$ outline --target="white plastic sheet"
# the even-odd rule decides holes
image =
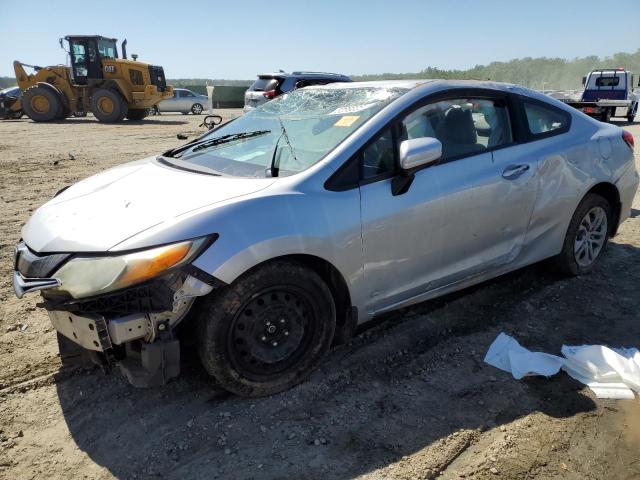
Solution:
[[[540,375],[549,377],[557,373],[564,364],[564,360],[560,357],[540,352],[532,352],[523,347],[513,338],[502,332],[491,345],[485,357],[484,361],[489,364],[504,371],[511,373],[515,379],[520,379],[526,376]]]
[[[517,379],[532,375],[552,376],[562,369],[573,378],[588,386],[592,389],[598,398],[634,399],[634,391],[640,393],[640,351],[635,348],[627,349],[623,348],[615,349],[599,345],[563,346],[561,351],[565,358],[541,352],[532,352],[523,347],[513,338],[502,332],[491,345],[484,359],[486,363],[510,373]]]
[[[563,369],[573,378],[589,386],[594,392],[598,398],[617,398],[634,399],[634,392],[640,392],[640,352],[636,349],[612,349],[604,346],[594,345],[586,345],[584,346],[562,346],[562,352],[566,359]]]

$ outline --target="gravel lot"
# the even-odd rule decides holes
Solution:
[[[138,390],[130,387],[117,371],[106,376],[98,370],[84,371],[61,368],[54,332],[44,311],[36,307],[37,296],[15,299],[10,280],[12,249],[29,214],[62,187],[113,165],[141,158],[178,144],[176,133],[200,133],[201,116],[164,115],[143,121],[111,125],[99,124],[91,117],[52,124],[36,124],[27,119],[0,123],[0,479],[78,478],[267,479],[275,478],[334,479],[499,478],[640,479],[640,401],[602,401],[562,373],[552,378],[518,381],[482,362],[485,351],[500,331],[509,332],[530,348],[559,354],[561,344],[601,343],[616,346],[640,346],[640,198],[591,276],[563,279],[536,265],[453,295],[384,316],[347,345],[337,346],[308,382],[288,392],[265,399],[247,400],[217,392],[193,358],[186,358],[181,378],[160,389]],[[640,152],[640,124],[622,125],[634,134]],[[238,116],[238,110],[226,110],[224,117]]]

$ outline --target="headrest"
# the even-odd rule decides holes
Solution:
[[[477,135],[471,112],[470,110],[459,108],[451,108],[446,114],[444,122],[444,134],[447,141],[458,144],[477,144]]]

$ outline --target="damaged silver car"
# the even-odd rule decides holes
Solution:
[[[205,370],[223,387],[239,395],[258,396],[283,391],[306,378],[333,344],[349,338],[356,326],[380,314],[439,296],[548,258],[569,275],[588,273],[623,220],[627,219],[638,182],[633,153],[633,136],[617,127],[603,124],[547,96],[513,85],[486,82],[418,81],[335,84],[310,87],[290,92],[189,143],[150,158],[111,169],[61,191],[37,211],[24,227],[15,255],[14,285],[17,296],[38,290],[62,344],[75,344],[105,366],[117,364],[134,386],[160,385],[179,374],[181,341],[191,337]]]

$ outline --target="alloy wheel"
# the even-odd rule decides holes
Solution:
[[[583,218],[578,228],[574,244],[574,256],[578,265],[582,267],[588,267],[595,261],[602,249],[606,241],[608,229],[607,213],[602,207],[596,206],[590,210]]]

